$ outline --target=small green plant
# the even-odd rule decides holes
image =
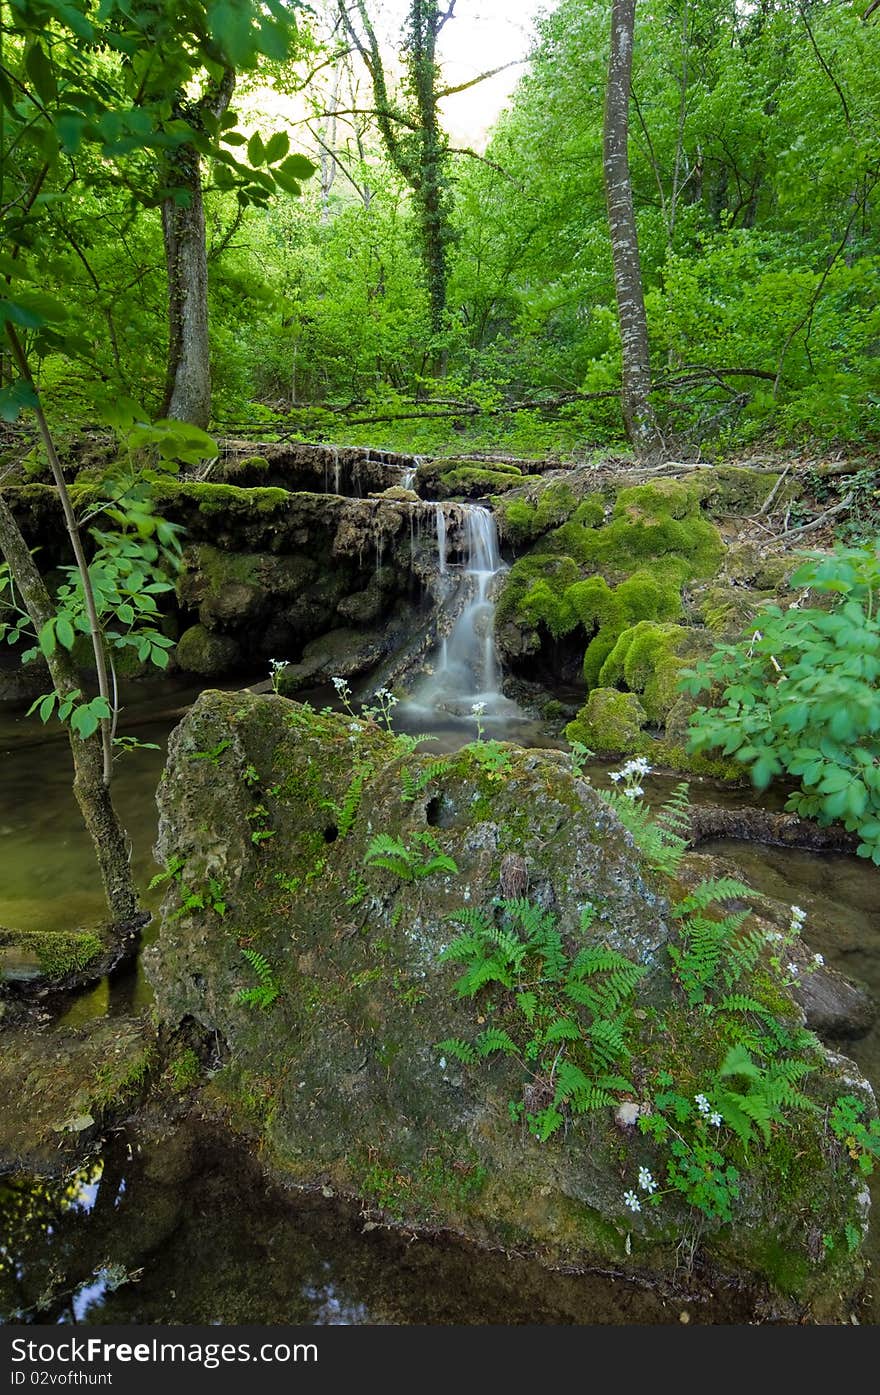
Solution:
[[[721,688],[720,705],[700,709],[691,720],[690,747],[697,752],[717,748],[749,769],[754,784],[763,790],[776,775],[796,776],[801,788],[789,797],[786,808],[828,824],[837,818],[860,837],[858,853],[880,865],[880,708],[877,685],[880,678],[880,618],[876,606],[880,583],[880,551],[877,540],[860,547],[836,547],[832,556],[816,554],[792,576],[792,583],[833,597],[830,608],[765,606],[759,626],[734,645],[721,645],[707,662],[683,673],[682,690],[695,694]]]
[[[458,869],[456,862],[442,851],[434,835],[429,830],[413,833],[412,846],[408,847],[390,834],[379,834],[371,840],[364,857],[365,866],[380,867],[391,872],[404,882],[415,882],[441,872],[457,873]]]
[[[189,753],[189,759],[194,760],[206,760],[215,765],[218,764],[221,756],[232,744],[229,739],[221,739],[214,747],[209,750],[201,750]]]
[[[570,757],[573,773],[578,777],[582,776],[586,765],[589,760],[595,753],[582,742],[575,740],[570,743]]]
[[[481,767],[490,780],[497,781],[502,779],[509,771],[511,767],[511,752],[506,746],[494,739],[486,740],[481,740],[463,747]]]
[[[449,760],[439,758],[430,762],[414,775],[406,766],[402,772],[402,785],[401,802],[414,802],[419,795],[433,782],[442,778],[449,771]]]
[[[464,930],[443,952],[440,958],[466,966],[455,987],[460,997],[482,997],[481,1014],[498,1019],[470,1042],[453,1037],[438,1044],[438,1049],[469,1065],[498,1053],[516,1059],[525,1074],[523,1097],[510,1101],[511,1118],[524,1121],[532,1135],[543,1143],[561,1128],[568,1117],[617,1104],[619,1092],[632,1092],[633,1086],[621,1073],[629,1057],[628,1020],[632,993],[646,970],[605,945],[586,945],[573,957],[568,953],[554,916],[526,899],[498,900],[494,919],[479,909],[463,909],[452,917]],[[588,931],[595,913],[589,906],[582,912],[581,931]]]
[[[209,909],[222,918],[225,914],[227,907],[224,889],[218,880],[213,876],[208,877],[206,885],[199,889],[194,889],[188,885],[183,876],[186,865],[184,858],[176,856],[169,861],[165,869],[154,875],[149,884],[149,890],[171,881],[178,885],[181,897],[181,903],[171,915],[170,919],[178,919],[191,910]]]
[[[868,1176],[873,1172],[875,1163],[880,1157],[880,1119],[873,1117],[865,1124],[866,1104],[851,1094],[837,1097],[830,1118],[830,1126],[835,1136],[846,1148],[850,1157],[857,1165],[861,1173]]]
[[[476,739],[477,743],[481,743],[483,739],[484,725],[482,720],[486,710],[486,704],[483,700],[472,704],[471,709],[471,714],[474,718],[476,723],[477,735]]]
[[[642,802],[643,790],[641,780],[651,773],[651,766],[644,757],[635,757],[610,775],[614,788],[600,792],[602,797],[615,811],[652,867],[669,875],[675,874],[688,844],[689,822],[688,786],[684,781],[677,786],[670,797],[655,814]]]
[[[241,953],[257,977],[258,983],[251,987],[239,990],[234,1001],[266,1010],[279,998],[280,989],[275,979],[273,971],[269,963],[263,955],[257,951],[249,948],[242,948]]]
[[[195,1051],[188,1047],[178,1056],[173,1059],[169,1066],[168,1071],[172,1086],[177,1091],[182,1092],[194,1085],[199,1078],[201,1071],[200,1061]]]
[[[351,831],[360,807],[364,785],[374,770],[372,762],[366,761],[356,766],[353,776],[341,805],[329,800],[322,801],[322,807],[333,813],[338,839],[345,839]]]
[[[750,913],[749,907],[718,916],[711,913],[724,902],[751,895],[750,889],[742,883],[730,878],[702,880],[692,893],[673,907],[673,916],[679,920],[679,944],[670,943],[668,947],[675,974],[692,1006],[704,1003],[711,992],[720,988],[731,990],[745,974],[752,971],[766,948],[765,935],[757,929],[743,930]]]
[[[374,696],[374,703],[362,707],[363,716],[374,721],[385,728],[389,733],[393,732],[393,711],[399,702],[398,697],[385,687],[378,689]]]

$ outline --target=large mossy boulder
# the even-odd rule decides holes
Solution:
[[[161,934],[145,958],[163,1028],[200,1030],[224,1063],[202,1090],[201,1103],[251,1139],[263,1159],[291,1183],[354,1196],[384,1219],[417,1230],[451,1229],[481,1244],[534,1255],[551,1264],[650,1275],[674,1287],[683,1243],[699,1252],[713,1274],[761,1280],[793,1306],[837,1321],[859,1281],[867,1196],[847,1153],[826,1131],[827,1107],[837,1094],[867,1091],[850,1062],[835,1065],[812,1037],[807,1089],[816,1104],[735,1155],[741,1178],[731,1220],[708,1218],[670,1184],[655,1208],[638,1189],[639,1168],[664,1177],[657,1143],[636,1125],[658,1107],[667,1076],[691,1099],[706,1087],[729,1047],[722,1018],[693,1011],[672,979],[670,950],[680,933],[671,902],[684,891],[650,869],[611,807],[556,753],[481,742],[443,759],[419,752],[366,719],[319,713],[281,698],[206,692],[173,735],[160,792],[159,856],[170,873]],[[443,956],[460,931],[482,923],[502,935],[510,905],[526,906],[558,930],[562,958],[622,956],[629,966],[619,987],[625,1001],[610,1027],[628,1040],[602,1097],[539,1140],[533,1120],[555,1100],[555,1081],[525,1052],[461,1051],[488,1031],[517,1032],[533,1007],[490,973],[474,998],[456,991],[462,967]],[[763,968],[741,984],[784,1034],[803,1021],[790,993]],[[598,1070],[605,1035],[582,1004],[578,1042]],[[535,974],[539,1000],[555,970],[539,957]],[[566,1060],[567,1026],[552,1054]]]

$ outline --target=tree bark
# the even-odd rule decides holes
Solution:
[[[211,386],[208,311],[208,265],[200,157],[194,145],[183,144],[167,160],[164,183],[173,191],[162,203],[162,219],[168,286],[168,316],[169,336],[163,416],[207,429],[211,417]],[[215,85],[195,103],[175,102],[174,115],[197,126],[205,112],[219,118],[228,107],[235,84],[235,73],[229,68],[220,83]]]
[[[126,834],[113,806],[109,786],[105,784],[102,742],[99,734],[83,740],[67,728],[75,772],[73,790],[96,853],[109,912],[114,922],[129,921],[137,912],[137,895],[132,875]],[[0,492],[0,546],[26,610],[37,633],[55,613],[51,600],[16,521]],[[47,659],[51,678],[60,700],[79,687],[78,675],[69,655],[59,646]]]
[[[634,213],[628,153],[629,106],[636,0],[612,0],[611,41],[604,119],[604,176],[622,353],[622,413],[628,438],[640,462],[659,459],[663,453],[663,442],[649,397],[651,383],[647,328],[637,234]]]
[[[355,0],[363,36],[354,23],[345,0],[339,0],[341,19],[371,78],[377,122],[389,159],[412,190],[420,237],[420,251],[425,277],[432,334],[437,334],[444,328],[448,278],[448,248],[452,236],[448,184],[448,145],[439,123],[436,50],[438,36],[445,23],[454,16],[454,0],[442,11],[438,0],[409,0],[403,48],[408,104],[404,112],[390,99],[386,73],[377,37],[364,0]]]

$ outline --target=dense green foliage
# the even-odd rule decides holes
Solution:
[[[767,605],[761,613],[760,624],[735,645],[720,645],[709,661],[686,673],[684,688],[697,693],[718,684],[723,690],[719,705],[698,711],[692,721],[691,744],[696,751],[719,748],[748,767],[755,785],[764,789],[774,776],[797,776],[801,787],[790,795],[787,807],[826,824],[837,818],[860,836],[859,853],[880,865],[880,706],[877,699],[877,681],[880,674],[880,621],[877,614],[880,556],[874,543],[854,548],[839,546],[831,556],[817,556],[794,573],[793,582],[830,599],[830,608],[794,605],[786,610]]]
[[[286,418],[302,434],[430,448],[455,433],[536,453],[619,440],[620,359],[600,159],[607,42],[607,10],[586,0],[564,0],[540,21],[531,63],[480,160],[451,146],[441,129],[423,131],[412,72],[380,108],[359,89],[360,56],[342,52],[329,13],[235,0],[195,0],[185,5],[20,0],[7,13],[2,85],[5,242],[20,249],[3,269],[19,286],[14,311],[54,418],[76,422],[122,391],[155,410],[165,376],[166,286],[160,219],[165,163],[183,143],[196,149],[204,165],[215,414],[219,425]],[[730,444],[769,431],[782,438],[867,439],[875,436],[879,387],[876,220],[878,73],[875,25],[847,6],[774,0],[753,11],[726,0],[668,0],[638,9],[631,120],[631,158],[658,408],[666,433]],[[424,255],[423,147],[442,152],[443,315]],[[230,64],[239,71],[235,110],[189,124],[174,113],[173,93],[219,79]],[[383,137],[381,111],[396,112],[397,152],[407,147],[407,178]],[[301,140],[322,169],[298,201],[285,198],[315,166],[297,152]],[[7,413],[28,399],[6,366]],[[276,132],[260,131],[268,107]],[[418,405],[439,398],[431,417]]]
[[[490,985],[502,996],[484,1009],[492,1020],[472,1044],[456,1038],[443,1041],[437,1046],[468,1065],[498,1053],[516,1058],[524,1073],[523,1097],[510,1101],[511,1118],[524,1121],[532,1134],[543,1143],[561,1128],[567,1116],[587,1113],[615,1104],[617,1093],[634,1089],[622,1074],[630,1055],[627,1037],[633,991],[646,971],[605,945],[587,945],[572,957],[554,916],[526,899],[499,900],[496,920],[467,907],[451,917],[463,930],[440,957],[466,966],[455,987],[460,996],[472,998]],[[581,920],[581,932],[587,931],[596,913],[587,906]]]

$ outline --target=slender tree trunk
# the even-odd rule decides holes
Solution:
[[[173,192],[162,203],[162,219],[168,286],[168,314],[169,338],[163,415],[206,429],[210,422],[211,402],[210,349],[208,315],[208,267],[204,208],[199,154],[193,145],[183,145],[170,156],[165,169],[165,183]],[[195,124],[205,112],[219,118],[227,109],[234,89],[235,75],[231,69],[194,104],[175,104],[175,114]]]
[[[100,734],[83,740],[67,728],[75,772],[73,790],[94,846],[110,915],[115,922],[128,921],[137,911],[137,896],[131,870],[126,835],[113,806],[109,787],[104,781],[104,756]],[[24,605],[37,634],[55,613],[51,600],[22,534],[4,498],[0,492],[0,546]],[[78,675],[69,655],[59,646],[47,659],[52,682],[61,699],[79,687]]]
[[[649,395],[651,386],[647,329],[628,155],[629,104],[636,0],[612,0],[611,43],[604,118],[604,174],[622,351],[622,412],[628,438],[639,460],[657,459],[664,451]]]
[[[184,147],[175,153],[169,183],[188,200],[182,203],[170,196],[163,202],[162,217],[168,284],[168,314],[169,336],[164,416],[206,429],[210,421],[211,391],[207,294],[208,281],[204,211],[198,153],[191,147]]]

